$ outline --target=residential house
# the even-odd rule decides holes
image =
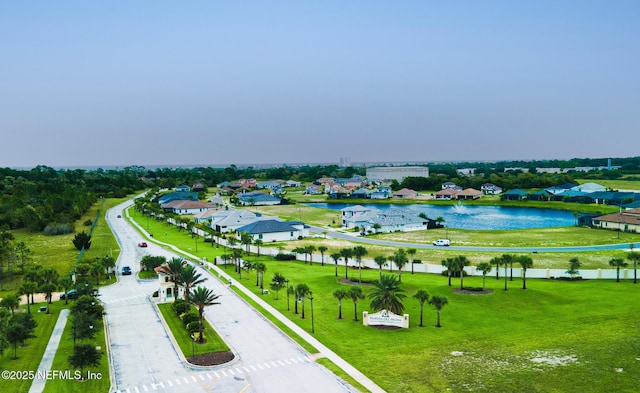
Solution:
[[[171,271],[166,263],[162,265],[155,268],[154,270],[158,275],[158,280],[159,284],[158,295],[159,301],[162,302],[173,301],[177,297],[184,297],[184,289],[181,285],[177,287],[178,292],[175,294],[175,283],[171,279]]]
[[[171,213],[182,215],[193,214],[197,214],[216,207],[216,205],[212,203],[208,202],[195,201],[187,200],[176,200],[163,204],[161,204],[161,208],[166,212]]]
[[[191,191],[191,188],[187,185],[183,184],[176,187],[174,191],[179,192],[187,192]]]
[[[298,181],[288,180],[284,183],[285,188],[286,187],[301,187],[301,182]]]
[[[548,201],[552,198],[553,194],[552,195],[549,191],[542,189],[544,190],[539,190],[535,192],[528,194],[528,198],[529,200],[542,201]]]
[[[242,210],[230,209],[228,210],[222,210],[215,213],[211,216],[211,222],[210,227],[216,231],[222,233],[235,232],[237,228],[247,225],[256,221],[270,219],[277,219],[277,218],[265,216],[260,216],[247,210]]]
[[[579,191],[587,193],[598,192],[602,192],[607,191],[607,187],[600,185],[596,183],[589,182],[572,187],[571,190]]]
[[[442,190],[449,189],[453,189],[458,191],[462,191],[462,188],[456,185],[455,183],[451,182],[444,182],[441,187]]]
[[[636,208],[634,209],[626,210],[619,212],[600,216],[592,219],[592,225],[597,228],[617,230],[619,231],[639,233],[640,231],[640,208]]]
[[[284,182],[281,180],[275,180],[273,181],[269,181],[261,182],[257,183],[257,188],[260,189],[271,189],[278,188],[282,187]]]
[[[473,200],[481,198],[483,195],[482,191],[471,188],[467,188],[462,191],[459,192],[456,196],[458,200]]]
[[[162,205],[172,201],[179,200],[187,200],[198,201],[198,194],[195,192],[189,192],[181,191],[179,192],[173,192],[161,195],[155,200],[161,205]]]
[[[240,204],[244,206],[263,206],[278,205],[282,203],[282,199],[265,193],[259,192],[250,192],[237,195],[239,200],[240,200]]]
[[[370,198],[370,197],[372,193],[371,191],[365,188],[361,188],[359,189],[351,192],[350,197],[354,199],[365,199]]]
[[[346,220],[354,217],[363,215],[363,214],[374,210],[374,209],[366,207],[359,205],[354,205],[356,206],[351,206],[341,209],[342,223],[343,226],[347,226]]]
[[[386,191],[383,191],[377,190],[373,192],[372,192],[370,196],[370,199],[376,199],[378,200],[383,199],[387,199],[391,198],[391,193]]]
[[[405,199],[416,198],[419,194],[414,190],[406,188],[403,188],[403,189],[396,191],[393,195],[394,198]]]
[[[528,192],[525,191],[520,189],[514,189],[502,194],[501,199],[506,200],[526,200],[528,196]]]
[[[193,218],[195,223],[199,224],[202,223],[210,223],[212,220],[214,214],[220,211],[225,210],[225,208],[221,207],[217,204],[216,207],[208,209],[202,212],[195,214]]]
[[[347,217],[343,219],[344,226],[348,228],[360,228],[363,233],[385,233],[401,231],[424,230],[428,228],[428,218],[423,218],[416,214],[409,213],[405,210],[392,208],[390,209],[380,210],[372,209]]]
[[[491,183],[486,183],[481,186],[481,190],[484,194],[491,195],[495,195],[499,194],[503,192],[502,188]]]
[[[284,241],[293,240],[308,236],[308,227],[301,222],[285,222],[271,219],[257,221],[238,228],[236,230],[238,238],[240,237],[240,233],[246,233],[250,235],[254,241],[259,240],[266,242]]]
[[[457,174],[464,176],[473,176],[475,173],[476,168],[459,168],[461,169],[456,169]]]
[[[330,187],[329,198],[334,199],[345,199],[349,197],[349,190],[339,185],[334,185]]]
[[[462,190],[458,190],[451,188],[446,188],[439,191],[434,194],[435,199],[440,200],[454,200],[457,198],[457,194]]]
[[[202,183],[196,183],[192,185],[191,190],[196,192],[205,191],[207,190],[207,187]]]
[[[323,192],[323,186],[312,184],[308,186],[307,186],[305,190],[305,194],[310,195],[315,195],[322,194]]]

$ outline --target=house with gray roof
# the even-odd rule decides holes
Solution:
[[[238,195],[238,199],[240,200],[240,204],[244,206],[260,206],[277,205],[281,204],[282,199],[265,193],[259,192],[250,192],[248,193],[243,193]]]
[[[401,231],[424,230],[428,229],[428,219],[420,217],[418,214],[414,214],[403,209],[397,209],[392,208],[383,210],[371,209],[344,219],[345,227],[350,228],[359,227],[364,233],[385,233]]]
[[[210,227],[216,231],[222,233],[235,232],[237,228],[247,225],[260,220],[278,219],[275,217],[261,216],[246,210],[228,209],[230,210],[222,210],[215,213],[211,216],[211,222]]]
[[[262,220],[251,223],[236,229],[237,236],[240,237],[240,233],[246,233],[250,235],[254,241],[259,240],[266,242],[297,240],[299,238],[308,236],[308,228],[302,222],[285,222],[272,219],[267,220]]]

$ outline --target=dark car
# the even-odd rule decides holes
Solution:
[[[139,244],[138,242],[138,247],[147,247],[147,243],[145,242],[140,242]]]
[[[72,289],[64,293],[60,294],[60,299],[64,300],[67,299],[76,299],[78,296],[77,290],[73,289]]]
[[[122,269],[122,275],[131,275],[132,273],[131,268],[128,266],[124,266]]]

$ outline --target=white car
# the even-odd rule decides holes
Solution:
[[[435,246],[450,246],[450,244],[451,244],[449,239],[439,239],[433,242],[434,247]]]

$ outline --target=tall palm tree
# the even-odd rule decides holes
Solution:
[[[181,258],[177,257],[173,257],[168,261],[166,266],[165,271],[169,276],[170,281],[174,283],[174,302],[178,297],[178,293],[179,293],[178,289],[180,284],[180,273],[183,268],[185,263]]]
[[[361,284],[362,280],[362,258],[368,253],[367,249],[363,246],[357,246],[353,248],[353,255],[357,262],[359,267],[359,281]]]
[[[495,257],[491,259],[489,263],[492,265],[495,264],[496,272],[496,280],[500,279],[499,278],[499,268],[502,264],[502,260],[501,257]]]
[[[412,296],[420,302],[420,327],[423,327],[423,307],[425,303],[429,301],[429,295],[427,291],[423,289],[420,289]]]
[[[27,300],[28,312],[30,315],[30,306],[33,302],[34,301],[29,302],[29,297],[31,296],[38,291],[38,285],[36,282],[32,281],[23,281],[19,289],[19,293],[22,294],[26,295]]]
[[[614,258],[609,261],[609,265],[616,268],[616,278],[617,276],[616,282],[620,282],[620,270],[621,268],[625,268],[629,265],[621,258]]]
[[[345,248],[340,250],[340,254],[343,259],[344,259],[345,263],[345,279],[348,279],[348,259],[353,257],[354,253],[354,252],[352,248]]]
[[[215,295],[212,290],[202,286],[198,286],[190,293],[188,298],[188,302],[193,305],[198,309],[199,323],[199,343],[204,343],[203,330],[203,314],[205,306],[215,305],[221,303],[215,301],[219,298],[219,295]]]
[[[333,296],[338,299],[339,312],[338,319],[342,319],[342,299],[346,298],[348,295],[347,291],[343,289],[338,289],[333,292]]]
[[[189,296],[190,289],[204,282],[207,279],[202,277],[202,274],[197,272],[195,267],[187,264],[180,270],[178,280],[180,284],[184,289],[184,299],[187,300]]]
[[[509,258],[505,258],[504,254],[501,258],[501,262],[504,267],[504,278],[505,282],[504,285],[504,289],[505,291],[508,290],[507,285],[507,281],[508,277],[507,273],[507,269],[510,263]]]
[[[491,263],[487,262],[482,262],[477,265],[477,270],[481,271],[483,276],[483,290],[485,290],[485,284],[486,276],[492,269]]]
[[[238,248],[234,248],[232,251],[232,256],[234,260],[235,267],[235,271],[239,274],[239,278],[241,279],[242,274],[240,262],[242,257],[242,250]]]
[[[357,304],[359,299],[364,299],[364,296],[365,297],[361,288],[357,286],[351,286],[348,291],[347,294],[352,300],[354,304],[354,321],[358,322]]]
[[[379,255],[375,257],[374,256],[374,260],[375,264],[379,266],[379,273],[380,279],[382,276],[382,269],[385,264],[386,264],[387,260],[384,256]]]
[[[264,273],[266,272],[267,268],[266,264],[262,262],[258,262],[254,263],[254,268],[256,272],[257,277],[259,277],[260,287],[262,289],[264,289]]]
[[[335,267],[335,277],[338,277],[338,263],[341,257],[341,253],[337,252],[330,254],[330,258],[333,259]]]
[[[404,311],[404,306],[401,301],[407,296],[403,294],[404,290],[399,287],[400,283],[394,275],[386,274],[373,284],[374,287],[372,291],[368,296],[371,300],[370,306],[374,311],[387,310],[395,314],[401,315]]]
[[[532,258],[526,255],[522,255],[517,258],[518,262],[521,266],[523,274],[523,289],[526,289],[526,273],[527,269],[532,267],[533,266],[533,262]]]
[[[318,250],[321,254],[321,266],[324,266],[324,255],[325,253],[328,249],[328,247],[324,246],[320,246],[319,245]]]
[[[502,258],[502,262],[505,266],[505,276],[506,274],[506,268],[507,264],[509,265],[510,269],[510,277],[509,281],[513,281],[513,262],[517,260],[517,256],[512,254],[503,254],[501,258]]]
[[[104,255],[106,256],[102,258],[102,264],[105,269],[107,275],[110,273],[113,268],[115,268],[116,262],[115,258],[111,257],[112,256]]]
[[[60,287],[65,293],[73,287],[73,281],[69,275],[65,275],[59,279],[59,285]],[[65,304],[68,304],[68,298],[69,297],[65,296]]]
[[[465,256],[461,255],[454,258],[454,266],[456,271],[459,272],[460,276],[460,289],[463,289],[463,283],[465,271],[464,272],[464,267],[470,265],[469,261]]]
[[[406,255],[407,253],[410,257],[411,271],[412,276],[414,273],[414,257],[417,252],[417,249],[413,248],[409,248],[406,251]]]
[[[252,237],[249,233],[243,232],[241,233],[240,234],[240,240],[241,244],[245,246],[245,251],[248,257],[250,254],[250,247],[253,242],[253,238]]]
[[[304,319],[305,317],[305,300],[306,296],[310,293],[310,289],[309,288],[306,284],[302,283],[295,286],[295,293],[297,300],[301,302],[301,318]]]
[[[636,284],[637,282],[637,267],[638,263],[640,260],[640,253],[638,252],[634,252],[632,247],[631,252],[628,253],[627,258],[627,259],[631,260],[633,264],[634,274],[634,279],[633,283]]]
[[[408,261],[405,251],[403,249],[399,249],[394,253],[394,257],[393,261],[396,265],[398,268],[398,279],[400,283],[401,281],[402,270]]]
[[[257,248],[257,256],[260,257],[260,248],[263,244],[263,240],[259,239],[257,239],[253,241],[253,243]]]
[[[441,326],[440,321],[441,311],[444,306],[444,305],[448,304],[448,301],[446,297],[437,295],[435,296],[434,296],[429,300],[429,304],[431,304],[436,308],[437,314],[437,322],[436,327],[440,328]]]
[[[309,245],[303,248],[306,255],[310,255],[309,256],[309,264],[312,265],[313,252],[314,253],[316,249],[317,248],[313,245]],[[305,263],[306,261],[306,256],[305,257]]]

